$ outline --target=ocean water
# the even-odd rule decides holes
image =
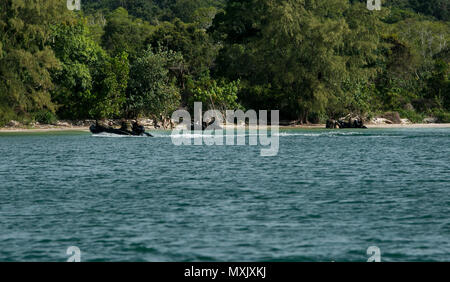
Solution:
[[[65,261],[70,257],[66,253],[68,246],[77,246],[81,251],[81,261],[368,261],[367,248],[375,245],[381,250],[381,261],[450,261],[450,128],[436,129],[383,129],[331,131],[321,130],[282,130],[279,135],[280,144],[279,155],[272,157],[260,157],[260,146],[174,146],[168,132],[155,132],[156,138],[115,138],[111,136],[97,137],[87,133],[0,134],[0,261]]]

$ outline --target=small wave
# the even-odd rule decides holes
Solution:
[[[321,136],[324,134],[316,133],[292,133],[282,132],[274,135],[277,136],[283,137],[294,136],[305,136],[316,137]]]
[[[142,136],[126,135],[122,135],[110,133],[102,132],[103,133],[93,134],[92,133],[92,137],[99,137],[116,138],[140,138],[145,137],[147,136]]]
[[[236,137],[257,136],[267,136],[267,134],[247,134],[249,133],[243,134],[225,134],[219,135],[204,133],[206,134],[194,134],[186,133],[184,134],[177,134],[161,136],[154,136],[157,137],[161,137],[180,138],[187,138],[189,139],[194,138],[213,137],[227,137],[232,136]]]
[[[377,137],[379,138],[384,137],[401,137],[403,136],[383,135],[375,135],[359,132],[340,132],[332,131],[334,132],[306,133],[280,132],[271,134],[270,132],[266,133],[258,133],[256,134],[252,133],[224,134],[220,135],[204,133],[205,134],[197,133],[170,134],[153,134],[154,137],[165,138],[188,138],[186,139],[209,137],[226,137],[231,136],[238,137],[261,136],[268,136],[289,137],[293,136],[316,137],[323,137],[346,136],[354,136]]]
[[[275,135],[282,136],[304,136],[311,137],[330,136],[344,136],[363,135],[368,135],[361,132],[344,132],[330,131],[330,132],[310,133],[296,133],[286,132],[282,132]]]
[[[169,134],[162,134],[152,133],[154,138],[181,138],[192,139],[208,137],[224,138],[232,136],[235,137],[265,136],[292,137],[292,136],[315,137],[328,137],[351,136],[368,137],[372,138],[403,137],[405,136],[392,135],[386,134],[388,135],[374,135],[361,132],[345,132],[329,131],[331,132],[310,133],[282,132],[271,134],[270,132],[266,133],[260,133],[252,134],[248,133],[228,134],[217,135],[213,134],[205,133],[204,134],[198,133]],[[139,136],[121,135],[110,133],[104,133],[94,134],[91,136],[96,137],[119,138],[141,138],[147,136]]]
[[[188,133],[184,134],[175,134],[167,135],[167,137],[176,138],[189,138],[187,139],[196,138],[203,138],[204,135],[202,134],[193,134]],[[209,136],[207,135],[205,134],[205,136]]]
[[[364,132],[345,132],[329,131],[331,132],[309,133],[298,133],[282,132],[278,134],[277,135],[281,137],[294,136],[315,137],[338,137],[343,136],[341,137],[352,136],[358,137],[377,138],[401,138],[405,137],[401,135],[381,134],[376,134]]]

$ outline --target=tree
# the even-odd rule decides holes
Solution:
[[[61,62],[61,69],[53,72],[53,79],[57,86],[53,93],[53,100],[59,104],[59,113],[62,117],[71,118],[106,118],[120,115],[125,102],[125,92],[127,85],[129,68],[127,54],[121,53],[112,58],[96,43],[88,36],[89,31],[83,18],[71,24],[57,25],[53,27],[53,40],[52,47]]]
[[[24,1],[2,0],[0,4],[0,116],[5,117],[11,117],[15,115],[26,115],[30,112],[46,109],[53,112],[55,108],[51,100],[50,92],[54,86],[51,77],[51,71],[60,67],[59,63],[50,47],[51,33],[50,25],[71,20],[71,14],[62,1],[55,0],[41,1],[34,0]]]
[[[424,90],[425,98],[434,100],[439,108],[444,109],[450,112],[450,62],[443,59],[438,58],[435,63],[434,70],[433,68],[432,75],[427,79],[427,84]]]
[[[141,115],[150,116],[157,120],[168,118],[172,113],[180,104],[180,98],[179,89],[176,85],[175,78],[170,75],[169,70],[173,65],[178,65],[183,58],[180,54],[173,51],[160,49],[155,52],[150,47],[139,56],[131,67],[130,76],[130,82],[128,90],[127,109],[128,116],[136,118]]]
[[[146,46],[145,41],[155,28],[148,23],[140,19],[135,19],[127,13],[129,12],[123,8],[119,8],[107,16],[107,21],[102,38],[102,45],[113,57],[122,52],[127,52],[130,56],[131,61],[135,59],[138,53],[144,50]]]
[[[351,54],[345,54],[346,38],[351,32],[348,24],[341,15],[349,8],[346,1],[337,0],[329,1],[303,1],[299,0],[283,1],[272,0],[258,1],[258,6],[255,1],[235,1],[229,1],[224,13],[219,15],[214,22],[213,31],[218,39],[226,43],[219,55],[218,62],[219,66],[217,75],[222,75],[232,80],[240,78],[246,81],[246,85],[257,90],[245,91],[249,93],[272,93],[264,96],[276,96],[284,118],[298,118],[305,123],[310,113],[324,113],[329,102],[342,94],[342,83],[348,75],[347,64],[350,64]],[[367,54],[374,50],[366,51],[364,46],[359,47]],[[252,101],[248,97],[243,96],[244,101]],[[253,108],[259,108],[259,105],[249,105]],[[360,62],[356,62],[352,65],[358,64],[363,67]]]
[[[197,76],[209,70],[214,60],[217,53],[217,48],[213,43],[211,39],[204,29],[200,29],[194,24],[186,24],[179,20],[175,20],[173,23],[165,22],[158,26],[154,33],[149,37],[146,43],[159,48],[158,46],[184,54],[183,55],[184,61],[186,64],[186,72],[191,75]]]
[[[208,0],[176,0],[171,7],[174,16],[187,23],[194,23],[199,12],[201,13],[200,9],[212,9],[216,10],[222,5],[222,1]]]
[[[387,48],[383,50],[383,54],[386,59],[386,64],[383,72],[378,79],[377,84],[380,91],[380,98],[383,99],[384,109],[402,109],[406,103],[410,103],[414,106],[416,110],[427,112],[435,108],[440,108],[445,107],[446,87],[437,81],[445,80],[445,62],[450,62],[444,56],[450,37],[450,31],[448,23],[442,22],[431,21],[422,17],[411,17],[392,25],[389,31],[392,34],[384,36],[383,40],[387,43]]]
[[[226,110],[231,110],[244,109],[238,102],[238,93],[240,89],[240,80],[228,82],[222,79],[217,81],[213,79],[208,75],[205,76],[196,81],[190,81],[188,88],[190,93],[189,107],[192,111],[194,102],[202,102],[203,107],[209,110],[220,110],[224,115]]]
[[[145,0],[100,0],[83,0],[83,10],[90,14],[99,11],[104,11],[106,14],[119,8],[125,9],[133,16],[149,22],[156,20],[161,13],[162,12],[159,6],[157,5],[159,1]]]
[[[409,0],[408,6],[409,6],[417,12],[423,13],[424,14],[431,15],[441,20],[447,21],[450,20],[450,14],[449,9],[450,9],[448,0]]]

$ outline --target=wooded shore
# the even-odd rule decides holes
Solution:
[[[0,127],[0,133],[30,133],[47,132],[80,131],[89,132],[89,126],[85,126],[83,125],[79,126],[75,125],[66,126],[60,125],[40,125],[32,127]],[[450,128],[450,123],[406,123],[402,124],[370,123],[366,123],[367,129],[380,128],[378,129],[387,128],[391,129],[402,128]],[[280,126],[281,129],[325,129],[325,124],[303,124],[305,125],[300,125]],[[146,130],[169,130],[171,129],[158,128],[151,126],[146,126]],[[244,128],[243,124],[242,126],[238,126],[238,128]]]

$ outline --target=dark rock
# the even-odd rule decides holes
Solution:
[[[343,128],[366,128],[368,127],[364,126],[363,120],[360,116],[353,117],[350,115],[345,116],[347,117],[343,117],[337,120],[331,119],[327,120],[326,124],[326,128],[333,129],[338,128],[342,129]]]
[[[330,129],[334,129],[339,128],[339,125],[337,121],[333,119],[328,119],[326,123],[326,128]]]

